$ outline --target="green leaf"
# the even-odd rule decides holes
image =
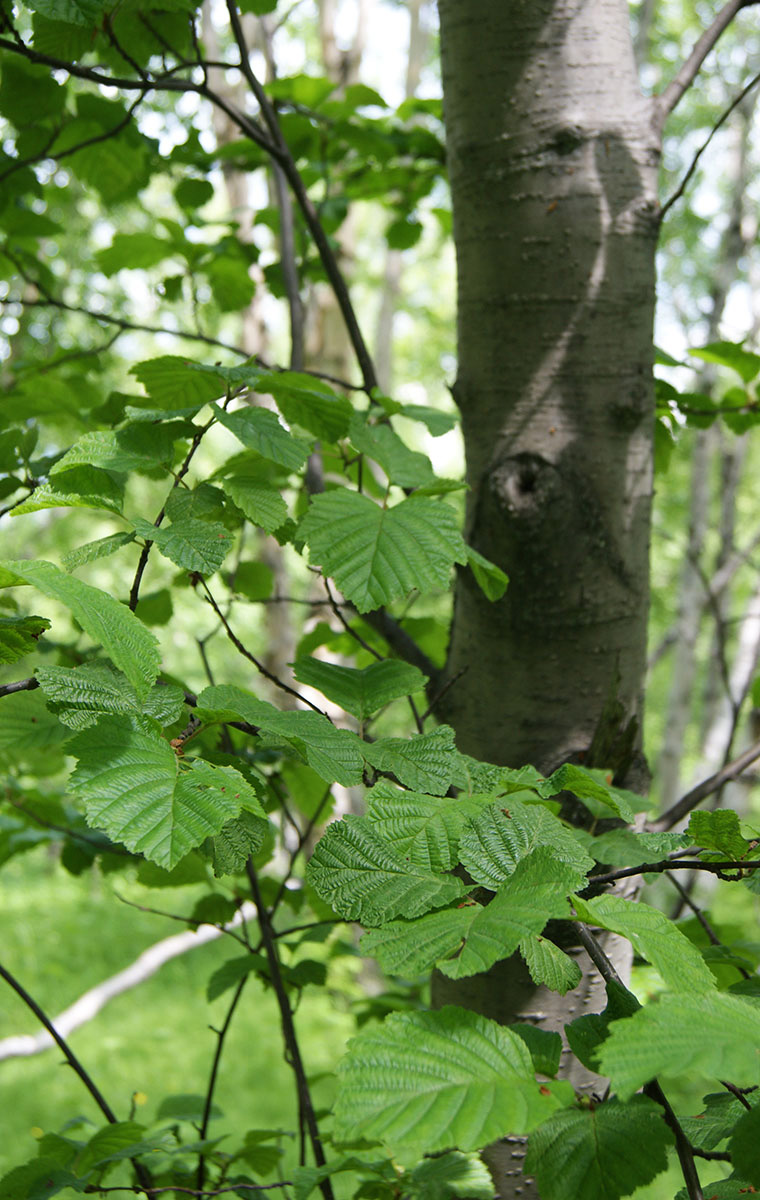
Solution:
[[[217,877],[229,874],[239,874],[244,870],[247,859],[252,855],[256,854],[263,844],[268,828],[268,822],[248,812],[242,812],[240,816],[226,823],[221,830],[211,841],[209,847],[214,873]]]
[[[107,472],[94,467],[83,466],[71,469],[54,476],[47,482],[40,484],[29,498],[12,510],[11,515],[15,517],[49,508],[68,507],[102,508],[121,514],[123,499],[123,487]]]
[[[315,495],[301,523],[300,532],[310,548],[311,561],[319,564],[360,612],[366,612],[406,595],[414,589],[425,592],[447,589],[451,569],[455,562],[466,563],[466,548],[461,537],[455,512],[443,502],[412,497],[391,508],[382,508],[365,496],[344,489]]]
[[[536,1026],[522,1023],[515,1023],[510,1026],[512,1031],[524,1041],[529,1050],[534,1069],[539,1074],[554,1078],[559,1070],[562,1052],[562,1037],[557,1033],[544,1030]]]
[[[760,1107],[754,1107],[749,1111],[745,1111],[735,1126],[728,1147],[735,1171],[741,1176],[756,1186],[760,1185]]]
[[[495,564],[488,560],[472,547],[467,546],[467,561],[479,586],[487,598],[492,601],[497,601],[504,595],[510,579],[505,572]]]
[[[565,764],[552,774],[539,789],[541,795],[548,798],[564,790],[569,791],[584,802],[594,816],[609,816],[609,809],[627,823],[631,823],[640,809],[648,807],[648,801],[602,781],[602,772],[591,772],[581,767],[570,764]]]
[[[312,376],[295,372],[262,372],[258,373],[254,387],[257,392],[272,395],[280,411],[289,424],[300,426],[316,436],[329,442],[333,442],[346,435],[353,410],[349,398],[336,394],[326,382]]]
[[[59,666],[41,667],[37,669],[36,676],[43,692],[54,705],[57,716],[64,724],[78,731],[95,724],[100,717],[106,715],[136,715],[142,713],[168,726],[180,718],[184,705],[184,692],[175,685],[154,685],[144,701],[140,701],[128,680],[105,663],[91,662],[72,669]]]
[[[614,1100],[581,1108],[572,1108],[555,1114],[530,1137],[524,1170],[535,1176],[542,1196],[549,1200],[612,1200],[629,1195],[666,1169],[666,1149],[672,1142],[672,1136],[657,1105],[646,1097],[635,1097],[627,1105]]]
[[[71,1171],[61,1166],[54,1157],[40,1157],[15,1168],[0,1179],[0,1200],[47,1200],[66,1188],[82,1191],[82,1184]]]
[[[377,1138],[388,1145],[397,1159],[407,1161],[454,1146],[464,1151],[474,1150],[502,1136],[528,1132],[573,1098],[570,1084],[537,1084],[527,1047],[519,1037],[497,1023],[469,1011],[448,1007],[437,1012],[393,1014],[380,1026],[364,1029],[349,1045],[348,1052],[339,1069],[340,1087],[335,1113],[335,1132],[338,1139]]]
[[[738,815],[732,810],[721,809],[713,812],[699,810],[691,813],[687,832],[692,842],[707,850],[713,850],[731,860],[744,858],[747,854],[751,843],[741,835]]]
[[[235,769],[224,767],[217,768],[202,760],[180,763],[170,745],[143,719],[106,717],[71,741],[69,749],[80,761],[69,782],[73,792],[84,800],[89,824],[105,830],[112,839],[170,870],[186,853],[220,831],[243,807],[266,820],[254,790]]]
[[[349,816],[330,825],[318,843],[307,869],[307,879],[319,896],[344,918],[359,920],[367,926],[379,925],[400,913],[413,917],[442,906],[464,894],[464,885],[455,877],[438,875],[406,861],[385,842],[367,818]]]
[[[82,628],[106,653],[132,684],[139,698],[144,699],[156,679],[160,664],[157,640],[127,608],[107,593],[67,574],[47,561],[24,561],[0,564],[46,595],[63,604]]]
[[[0,724],[0,750],[11,750],[15,753],[22,753],[29,750],[51,750],[71,735],[54,714],[48,710],[40,693],[24,691],[2,698],[2,720]]]
[[[34,11],[50,20],[91,28],[98,24],[103,15],[111,7],[110,0],[34,0]]]
[[[10,664],[17,661],[38,647],[38,640],[45,630],[51,628],[51,622],[45,618],[31,615],[26,616],[0,617],[0,663]]]
[[[231,547],[233,535],[220,523],[191,518],[181,519],[166,527],[157,527],[145,519],[134,517],[132,524],[138,536],[155,544],[160,553],[181,568],[203,575],[211,575],[220,567]]]
[[[61,555],[61,560],[67,572],[73,572],[81,566],[101,558],[109,556],[124,546],[133,543],[135,538],[133,533],[119,532],[83,545],[75,547]]]
[[[599,1054],[601,1073],[610,1076],[619,1095],[625,1100],[645,1083],[660,1074],[691,1077],[697,1075],[730,1080],[738,1086],[755,1086],[760,1084],[760,1057],[756,1049],[760,1042],[760,1008],[753,1002],[715,991],[692,994],[661,995],[626,1020],[612,1022],[609,1034]]]
[[[355,413],[351,419],[349,431],[350,440],[357,450],[373,459],[380,465],[390,481],[402,487],[413,488],[433,481],[434,474],[430,461],[425,455],[409,449],[389,424],[368,425],[365,414]]]
[[[676,992],[685,991],[696,994],[712,991],[715,987],[715,978],[705,963],[699,951],[666,915],[646,904],[633,902],[612,895],[604,895],[588,900],[575,899],[574,906],[580,919],[628,938],[637,953],[648,960],[658,971],[669,988]]]
[[[451,870],[458,862],[458,850],[461,833],[469,817],[476,814],[484,801],[480,798],[432,796],[412,791],[403,791],[384,781],[380,781],[366,795],[368,810],[367,815],[383,838],[398,852],[416,865],[433,870]]]
[[[167,411],[188,409],[196,411],[222,395],[225,389],[218,377],[198,370],[196,364],[179,356],[162,356],[136,364],[130,371],[144,386],[149,397],[156,407]]]
[[[745,383],[751,382],[760,371],[760,355],[745,350],[742,343],[734,343],[726,341],[717,341],[700,348],[689,349],[690,356],[709,362],[727,367],[737,372]]]
[[[495,963],[509,957],[526,937],[541,933],[549,918],[565,918],[569,911],[567,896],[578,886],[582,878],[570,865],[561,862],[548,848],[541,847],[520,860],[509,878],[501,887],[491,902],[476,915],[460,953],[455,959],[441,963],[438,968],[449,977],[457,979],[486,971]]]
[[[397,738],[383,738],[373,743],[362,742],[362,751],[367,761],[378,770],[390,773],[404,786],[420,792],[443,796],[452,784],[461,785],[463,778],[459,755],[454,743],[454,732],[449,726],[441,725],[428,733],[407,739]]]
[[[248,406],[231,413],[220,409],[216,409],[216,415],[220,422],[234,434],[243,445],[256,451],[265,458],[294,471],[299,470],[305,463],[311,450],[311,444],[287,431],[274,413],[267,409],[255,406]]]
[[[95,255],[96,268],[107,276],[112,276],[122,269],[147,269],[171,256],[174,250],[172,242],[143,231],[129,234],[118,233],[114,235],[110,246],[99,250]]]
[[[272,533],[284,523],[288,516],[287,506],[280,493],[277,489],[252,477],[234,476],[221,482],[223,490],[251,522],[263,528],[265,532]]]
[[[405,1173],[403,1179],[404,1194],[412,1200],[448,1200],[452,1197],[462,1197],[468,1200],[491,1200],[495,1193],[493,1180],[488,1169],[478,1155],[473,1153],[465,1154],[458,1151],[450,1151],[443,1154],[425,1159],[410,1171]]]
[[[573,868],[581,878],[593,868],[594,862],[583,850],[569,829],[543,805],[523,803],[516,793],[484,809],[469,823],[463,834],[460,847],[460,860],[472,878],[478,883],[495,891],[512,873],[520,860],[540,846],[549,846],[559,861]]]
[[[666,857],[675,850],[689,846],[693,840],[683,834],[673,833],[638,833],[628,829],[614,829],[594,837],[589,837],[586,848],[598,862],[613,866],[631,866],[649,862],[656,862]]]
[[[376,958],[385,974],[400,975],[408,979],[430,971],[437,963],[449,957],[462,945],[475,918],[481,910],[481,906],[473,902],[461,906],[428,913],[416,919],[391,921],[364,934],[360,944],[362,953]]]
[[[213,972],[208,981],[206,989],[206,999],[211,1002],[239,983],[244,978],[252,972],[266,972],[267,966],[267,960],[259,953],[248,953],[242,956],[227,960]]]
[[[730,1137],[739,1120],[748,1111],[741,1099],[725,1091],[720,1093],[711,1093],[703,1097],[704,1110],[696,1117],[679,1116],[679,1120],[686,1135],[694,1146],[707,1150],[716,1149],[723,1140]],[[754,1108],[760,1102],[760,1093],[751,1092],[742,1098]]]
[[[363,775],[362,743],[352,732],[335,728],[326,716],[313,712],[297,711],[283,712],[240,688],[227,685],[206,688],[198,698],[198,712],[206,711],[212,720],[242,720],[284,740],[295,749],[326,782],[337,782],[349,787],[360,783]]]
[[[123,472],[152,470],[158,465],[166,465],[172,462],[175,441],[186,432],[185,426],[178,421],[159,423],[134,423],[116,431],[94,430],[83,435],[51,469],[52,478],[81,465],[89,465],[108,471]]]
[[[563,995],[578,986],[582,977],[582,973],[577,963],[546,937],[536,936],[528,936],[521,940],[518,948],[525,961],[533,981]]]
[[[294,665],[294,677],[300,682],[318,689],[328,698],[359,719],[364,720],[395,699],[421,691],[427,682],[427,677],[417,668],[400,660],[390,659],[372,663],[362,669],[347,667],[310,657],[297,659]]]
[[[96,1132],[79,1155],[76,1164],[78,1173],[85,1175],[95,1167],[109,1162],[131,1157],[144,1150],[153,1148],[156,1144],[156,1139],[150,1140],[145,1139],[146,1127],[133,1121],[124,1121],[106,1125]]]

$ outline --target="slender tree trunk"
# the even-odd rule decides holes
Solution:
[[[445,111],[458,269],[458,372],[454,393],[462,414],[469,487],[465,534],[475,547],[508,571],[511,583],[502,602],[486,602],[466,571],[459,578],[448,666],[451,678],[464,672],[447,694],[442,716],[455,726],[459,748],[484,760],[516,766],[530,762],[546,772],[569,759],[613,767],[630,785],[644,784],[639,732],[646,647],[653,410],[651,364],[658,145],[650,103],[640,96],[625,0],[469,0],[439,0]],[[553,1029],[604,1002],[600,982],[582,958],[585,977],[577,992],[563,998],[533,985],[521,964],[511,961],[459,985],[436,979],[435,1003],[456,1002],[506,1020],[528,1020]],[[535,1185],[520,1173],[522,1146],[510,1141],[490,1150],[489,1161],[501,1198],[536,1196]]]

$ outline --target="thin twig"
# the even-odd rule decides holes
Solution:
[[[694,46],[690,54],[673,79],[654,101],[660,130],[667,117],[675,108],[696,77],[705,59],[717,42],[721,35],[742,9],[753,5],[758,0],[729,0],[702,34]]]
[[[233,631],[227,619],[214,598],[205,580],[201,579],[201,586],[211,607],[220,620],[228,638],[240,653],[257,668],[262,675],[281,690],[294,697],[320,715],[330,719],[317,705],[280,679],[263,664],[242,642]]]
[[[691,163],[676,190],[660,208],[659,217],[661,223],[669,210],[683,194],[693,174],[702,155],[709,145],[715,135],[731,114],[747,95],[760,81],[760,73],[757,73],[741,91],[721,115],[718,120],[713,126],[708,136],[696,152]]]
[[[295,1075],[300,1109],[306,1123],[315,1161],[318,1167],[323,1167],[326,1161],[307,1079],[293,1022],[292,1012],[283,980],[269,912],[263,902],[256,871],[251,858],[248,858],[246,867],[253,898],[258,910],[260,927],[272,983],[280,1013],[283,1036],[289,1060]],[[327,1178],[320,1181],[319,1186],[325,1200],[334,1200],[331,1181]]]
[[[208,1083],[206,1090],[203,1113],[199,1133],[199,1140],[202,1144],[206,1137],[212,1110],[213,1099],[225,1040],[236,1009],[250,975],[244,975],[240,980],[236,988],[221,1027],[217,1032],[217,1040]],[[196,1182],[199,1195],[203,1192],[205,1177],[205,1154],[201,1149],[198,1162]]]
[[[643,1092],[662,1107],[665,1122],[671,1129],[675,1136],[676,1148],[688,1195],[690,1200],[705,1200],[694,1160],[694,1151],[679,1122],[659,1082],[654,1080],[644,1085]]]
[[[760,757],[760,740],[758,740],[734,760],[721,768],[715,773],[691,789],[661,816],[649,824],[649,829],[656,831],[669,830],[691,812],[703,800],[717,791],[726,783],[736,779],[743,771]]]
[[[24,691],[33,690],[39,687],[39,681],[34,677],[16,681],[0,686],[0,698],[9,695]]]
[[[203,437],[217,419],[213,415],[205,425],[196,427],[196,432],[184,460],[175,477],[172,487],[172,492],[178,487],[188,470]],[[144,542],[130,592],[129,607],[133,612],[137,606],[142,578],[146,568],[151,549],[154,543],[149,539]],[[168,496],[153,524],[157,529],[162,523],[165,516],[168,502]]]

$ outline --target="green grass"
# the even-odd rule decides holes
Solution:
[[[49,1015],[56,1014],[89,988],[128,965],[147,946],[184,928],[176,922],[137,911],[113,898],[112,886],[155,907],[188,913],[200,888],[147,893],[122,877],[70,876],[38,850],[3,866],[1,959]],[[220,1026],[232,993],[209,1004],[204,993],[209,975],[228,958],[241,955],[240,945],[223,937],[167,963],[145,983],[111,1001],[90,1023],[71,1034],[68,1040],[121,1120],[127,1118],[135,1091],[148,1097],[134,1118],[149,1125],[162,1098],[174,1093],[204,1093],[216,1041],[210,1026]],[[278,1011],[272,993],[250,977],[227,1040],[215,1101],[226,1117],[209,1132],[230,1134],[221,1148],[233,1148],[239,1135],[252,1128],[296,1129],[296,1110],[292,1071],[283,1060]],[[0,1141],[0,1175],[36,1154],[34,1131],[58,1131],[69,1118],[82,1114],[103,1125],[93,1100],[57,1050],[49,1050],[35,1057],[0,1061],[0,1107],[3,1137]],[[306,989],[295,1019],[308,1072],[315,1075],[333,1068],[354,1028],[350,1016],[336,1008],[324,990]],[[37,1020],[9,988],[0,991],[0,1037],[37,1031]],[[329,1080],[316,1084],[315,1101],[324,1106],[332,1100]],[[287,1166],[295,1163],[295,1138],[286,1138]]]

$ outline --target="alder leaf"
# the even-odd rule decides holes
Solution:
[[[455,563],[466,563],[467,551],[459,531],[457,514],[448,505],[425,498],[410,497],[392,508],[381,507],[365,496],[343,489],[323,493],[313,498],[300,526],[300,534],[309,545],[311,562],[320,564],[326,574],[332,576],[343,594],[363,613],[379,607],[416,589],[423,593],[447,589],[451,569]]]
[[[516,1034],[487,1018],[459,1008],[446,1007],[436,1012],[394,1013],[379,1026],[367,1028],[352,1040],[339,1070],[340,1086],[335,1111],[335,1133],[338,1140],[377,1139],[385,1143],[399,1161],[412,1163],[423,1155],[451,1149],[474,1150],[507,1134],[526,1134],[559,1108],[572,1101],[574,1094],[569,1083],[538,1084],[527,1046]]]
[[[280,422],[275,413],[257,406],[248,406],[231,413],[221,409],[216,410],[217,419],[235,435],[243,445],[258,452],[263,457],[294,471],[299,470],[305,463],[311,450],[311,443],[290,433]]]
[[[431,909],[442,907],[464,894],[465,885],[454,876],[443,876],[416,866],[399,855],[385,842],[366,817],[348,816],[330,825],[318,843],[307,869],[307,878],[314,890],[343,918],[358,920],[368,926],[378,925],[401,913],[409,917],[415,917]]]
[[[486,808],[468,824],[462,836],[460,848],[460,860],[472,878],[478,883],[495,891],[514,870],[519,861],[539,846],[550,846],[559,861],[573,867],[584,877],[595,864],[579,844],[570,830],[542,804],[522,803],[515,794],[506,796]]]
[[[582,973],[577,963],[546,937],[535,935],[529,935],[521,940],[518,947],[533,980],[536,984],[544,986],[563,995],[579,985],[582,977]]]
[[[574,904],[577,915],[581,920],[626,937],[637,952],[656,968],[669,988],[676,992],[687,991],[691,993],[710,992],[716,987],[715,978],[696,947],[666,915],[644,903],[632,902],[616,896],[604,895],[588,900],[577,899]]]
[[[380,465],[390,482],[402,487],[414,488],[431,482],[434,478],[433,468],[427,456],[409,448],[388,424],[368,424],[365,413],[354,413],[351,419],[349,431],[350,440],[357,451],[367,455]]]
[[[295,678],[300,682],[315,688],[360,720],[364,720],[395,699],[422,691],[428,678],[416,667],[396,659],[388,659],[372,663],[362,669],[343,666],[311,657],[297,659],[293,665]]]
[[[548,1200],[618,1200],[654,1179],[666,1166],[666,1150],[673,1140],[659,1107],[646,1097],[636,1096],[627,1104],[614,1100],[581,1108],[571,1108],[554,1114],[530,1136],[524,1170],[536,1177],[541,1196]]]
[[[362,782],[364,764],[362,754],[364,745],[356,735],[347,730],[336,729],[326,716],[314,712],[298,711],[284,712],[238,687],[229,685],[207,687],[198,697],[198,711],[204,720],[242,720],[282,739],[289,745],[327,782],[337,782],[345,786],[351,786]]]
[[[454,743],[454,731],[448,725],[440,725],[428,733],[407,738],[384,738],[374,742],[362,742],[362,751],[367,761],[378,770],[390,773],[403,785],[416,791],[436,795],[444,795],[452,784],[462,785],[463,777],[459,754]]]
[[[67,574],[48,561],[6,561],[2,566],[46,595],[67,607],[75,619],[92,640],[99,645],[133,685],[139,698],[144,700],[158,674],[160,659],[156,638],[127,607],[105,592]]]
[[[495,963],[509,957],[526,937],[541,933],[548,919],[568,917],[569,909],[567,896],[582,883],[583,877],[569,865],[560,861],[549,848],[541,847],[520,860],[513,872],[491,901],[476,914],[458,957],[438,964],[442,974],[457,979],[486,971]]]
[[[10,664],[17,661],[30,652],[37,649],[40,636],[51,627],[51,622],[43,617],[29,615],[29,616],[0,617],[0,663]]]
[[[224,394],[225,388],[218,376],[199,370],[198,365],[180,356],[165,355],[141,362],[132,367],[129,373],[137,378],[143,384],[150,399],[160,410],[197,410]]]
[[[192,518],[183,518],[166,527],[157,527],[145,519],[134,517],[131,522],[138,536],[155,544],[160,553],[181,568],[206,576],[218,570],[231,547],[233,538],[231,533],[220,523]]]
[[[121,718],[109,716],[75,737],[67,749],[80,760],[70,780],[71,791],[84,800],[89,824],[166,869],[174,867],[189,851],[220,832],[226,822],[236,817],[242,808],[265,820],[266,816],[252,788],[235,769],[215,766],[199,759],[181,763],[168,743],[145,718]]]
[[[451,956],[464,941],[475,918],[483,910],[479,904],[473,903],[428,913],[416,919],[391,921],[365,933],[361,940],[360,948],[364,954],[376,958],[385,974],[400,975],[408,979],[429,971],[439,962]]]
[[[120,532],[97,540],[75,547],[61,555],[61,561],[67,572],[73,572],[81,566],[101,558],[109,556],[124,546],[133,543],[135,539],[134,533]]]
[[[221,482],[224,492],[251,522],[261,527],[266,533],[272,533],[287,521],[288,514],[287,505],[277,489],[253,477],[233,476]]]
[[[125,426],[118,430],[95,430],[87,432],[51,467],[51,477],[68,472],[71,468],[86,464],[108,471],[122,472],[151,470],[160,465],[168,465],[172,460],[175,440],[187,430],[183,423],[176,422],[140,423]]]
[[[204,848],[211,858],[214,874],[218,877],[228,874],[239,874],[244,870],[247,859],[261,848],[268,829],[268,822],[250,812],[242,811],[239,816],[227,822],[215,836],[207,842]]]
[[[383,780],[366,793],[367,815],[385,840],[398,852],[415,864],[433,870],[451,870],[459,860],[458,851],[460,836],[468,818],[476,813],[485,801],[481,798],[432,796],[417,792],[401,790]]]
[[[649,1080],[661,1074],[692,1077],[696,1075],[730,1080],[738,1086],[757,1086],[760,1082],[760,1010],[756,1003],[713,990],[695,994],[663,994],[626,1019],[611,1023],[608,1036],[598,1053],[601,1073],[610,1077],[620,1098],[627,1099]]]
[[[95,467],[81,466],[64,472],[39,485],[28,499],[12,509],[11,516],[15,517],[49,508],[62,507],[82,507],[109,510],[121,514],[123,499],[123,486],[108,472]]]
[[[52,703],[51,707],[64,724],[78,731],[95,724],[101,716],[143,714],[156,720],[163,725],[169,725],[179,719],[184,706],[184,693],[178,686],[155,684],[143,702],[139,700],[133,687],[125,677],[104,662],[89,662],[75,668],[55,666],[37,668],[36,675],[41,689]]]
[[[281,413],[289,423],[298,425],[326,441],[333,442],[344,436],[347,432],[353,409],[349,399],[334,392],[326,382],[313,376],[291,371],[275,372],[260,371],[254,386],[257,392],[272,395]]]

